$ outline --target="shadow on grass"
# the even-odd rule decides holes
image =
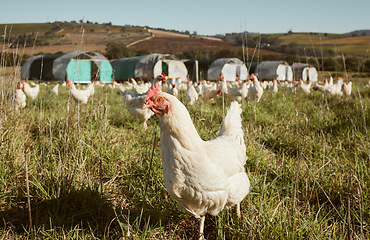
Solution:
[[[77,225],[81,227],[94,229],[96,235],[103,235],[107,224],[116,216],[112,204],[97,191],[89,189],[84,189],[82,190],[73,190],[58,198],[47,200],[40,200],[34,199],[31,201],[32,219],[33,228],[38,229],[40,228],[45,230],[59,228],[63,228],[67,230],[72,229]],[[6,211],[0,212],[0,218],[7,227],[12,229],[13,232],[21,234],[28,230],[30,226],[27,203],[27,198],[22,203]]]
[[[92,235],[99,238],[110,238],[117,239],[126,237],[128,225],[132,235],[137,233],[137,224],[140,217],[141,209],[141,203],[131,209],[119,208],[113,206],[112,202],[95,190],[87,189],[73,190],[58,198],[47,200],[31,199],[32,229],[38,231],[46,231],[53,235],[63,234],[77,230],[86,234],[87,236]],[[162,238],[174,234],[184,239],[194,239],[198,234],[198,222],[190,215],[186,217],[175,209],[161,210],[147,206],[144,209],[139,232],[145,232],[147,228],[153,230],[149,235]],[[0,217],[3,227],[7,229],[8,234],[16,236],[30,236],[30,224],[28,212],[27,199],[23,198],[19,204],[5,211],[0,211]]]

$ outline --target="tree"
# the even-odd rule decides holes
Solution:
[[[152,52],[146,49],[141,49],[143,50],[139,50],[136,54],[136,56],[140,56],[147,55],[151,54]]]
[[[370,74],[370,60],[366,60],[364,63],[363,67],[363,71],[365,72],[369,72]]]
[[[226,50],[221,50],[217,52],[214,54],[214,58],[230,58],[237,57],[237,54],[235,52],[228,50],[224,49]]]
[[[125,44],[117,42],[109,42],[106,46],[106,51],[105,56],[109,59],[117,59],[127,57],[131,57],[135,55],[133,53]]]
[[[347,71],[356,72],[360,72],[361,68],[361,60],[357,57],[349,57],[345,59],[345,63]]]

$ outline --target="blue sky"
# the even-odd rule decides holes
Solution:
[[[48,0],[20,0],[1,4],[0,23],[30,23],[81,20],[103,23],[110,22],[114,25],[135,25],[194,32],[203,35],[210,35],[245,31],[264,33],[284,33],[290,30],[294,32],[311,32],[344,33],[355,30],[370,29],[370,0],[311,0],[307,1],[293,0],[231,0],[215,1],[203,0],[172,1],[166,0],[132,0],[128,1],[108,0],[99,1],[73,0],[56,1]]]

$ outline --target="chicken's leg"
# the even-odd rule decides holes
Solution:
[[[199,227],[199,240],[205,240],[204,235],[204,228],[205,216],[203,216],[200,218]]]
[[[240,219],[241,218],[240,203],[237,203],[235,207],[236,207],[236,213],[238,218]]]

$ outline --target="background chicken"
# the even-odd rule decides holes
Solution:
[[[202,96],[203,94],[203,90],[201,81],[199,81],[197,85],[196,84],[195,88],[198,94],[198,96]]]
[[[189,105],[193,105],[198,99],[198,94],[195,88],[192,83],[193,82],[188,81],[188,87],[186,93],[186,99]]]
[[[278,80],[274,79],[272,84],[273,85],[269,86],[268,91],[270,94],[276,94],[278,91],[277,81]]]
[[[289,82],[285,87],[287,92],[295,92],[296,90],[296,84],[293,84],[293,82]]]
[[[347,97],[351,95],[352,89],[352,82],[348,82],[350,83],[345,84],[347,83],[343,83],[342,89],[344,94],[346,95],[344,96],[348,96]]]
[[[70,87],[70,92],[74,100],[79,103],[86,104],[87,104],[89,98],[94,92],[94,87],[93,83],[89,84],[87,88],[83,89],[77,89],[73,83],[69,80],[68,79],[67,83]]]
[[[40,90],[39,85],[35,85],[35,87],[31,87],[27,82],[23,81],[21,82],[23,86],[23,90],[27,97],[28,97],[32,99],[36,99],[38,95]]]
[[[236,100],[241,101],[247,97],[248,91],[248,87],[246,82],[244,82],[239,85],[240,86],[234,87],[228,86],[227,91],[227,95],[228,99],[232,101]]]
[[[257,77],[253,74],[251,74],[250,79],[253,80],[253,86],[250,87],[248,91],[248,95],[247,98],[248,100],[252,100],[257,99],[257,102],[259,102],[263,94],[263,89]]]
[[[149,118],[155,114],[149,109],[142,109],[141,107],[144,102],[145,102],[146,98],[146,93],[141,94],[135,93],[130,92],[126,90],[122,91],[123,97],[123,101],[125,105],[131,114],[137,118],[138,118],[140,122],[143,122],[145,130],[147,127],[147,121]]]
[[[155,114],[149,109],[143,109],[141,108],[142,106],[145,102],[146,98],[146,93],[135,93],[128,91],[122,86],[120,86],[119,89],[121,92],[123,96],[123,101],[125,105],[131,114],[137,118],[138,118],[140,122],[143,122],[145,130],[147,127],[147,121],[149,118]],[[154,80],[152,84],[152,85],[156,85],[156,84],[165,80],[166,76],[163,72],[162,74],[157,76]]]
[[[307,84],[302,81],[302,79],[300,79],[299,82],[296,87],[297,87],[305,93],[308,94],[311,92],[311,88],[312,82],[310,82]]]
[[[174,95],[176,97],[178,97],[179,91],[176,87],[176,84],[175,83],[171,83],[169,86],[168,90],[167,91],[168,93]]]
[[[317,83],[313,86],[313,88],[315,91],[318,90],[322,92],[325,96],[328,95],[336,95],[341,96],[343,95],[342,88],[342,82],[339,81],[334,84],[333,84],[331,80],[328,84],[326,80],[324,84],[325,85],[321,85]]]
[[[23,84],[19,82],[17,85],[16,89],[13,94],[12,97],[12,102],[15,109],[15,110],[19,110],[25,107],[26,105],[26,96],[22,89],[22,86]]]
[[[201,93],[202,91],[202,96],[204,100],[211,100],[221,94],[221,88],[217,89],[217,86],[215,85],[209,85],[204,84],[200,85],[202,88]]]
[[[198,134],[193,124],[190,116],[185,106],[175,97],[167,93],[160,92],[160,86],[148,91],[143,109],[151,108],[154,113],[159,115],[161,135],[161,155],[165,185],[168,192],[178,203],[179,207],[187,211],[200,220],[199,231],[201,239],[203,236],[204,223],[206,214],[216,215],[226,207],[236,206],[238,216],[240,216],[240,203],[249,192],[250,184],[248,177],[245,172],[244,165],[247,158],[241,121],[241,106],[236,102],[232,102],[227,115],[224,120],[221,131],[217,137],[209,141],[203,141]]]
[[[56,95],[58,95],[58,92],[59,84],[56,84],[56,85],[52,87],[49,91],[49,93]]]

